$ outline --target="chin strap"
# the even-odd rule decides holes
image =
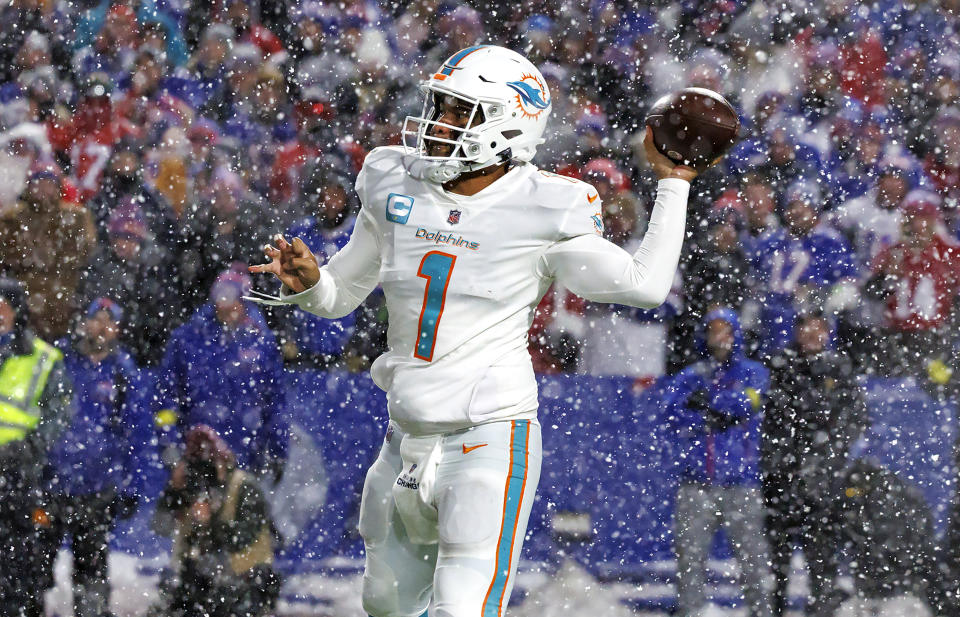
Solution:
[[[455,179],[464,173],[488,168],[505,162],[509,163],[513,162],[511,151],[509,148],[499,154],[495,159],[482,164],[460,161],[446,161],[424,160],[413,156],[409,157],[405,165],[406,172],[414,178],[442,185]]]
[[[274,296],[251,289],[249,292],[250,295],[244,295],[241,297],[245,300],[268,306],[288,306],[291,304],[284,301],[278,296]]]
[[[437,184],[443,184],[452,181],[461,175],[466,169],[462,163],[450,161],[452,162],[427,162],[424,179]]]
[[[462,163],[458,161],[438,161],[424,160],[414,156],[407,156],[404,166],[406,171],[413,178],[426,181],[437,184],[442,184],[448,182],[457,178],[465,169]]]

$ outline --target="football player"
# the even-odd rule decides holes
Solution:
[[[603,238],[600,196],[590,184],[544,171],[531,164],[551,111],[552,97],[539,70],[521,55],[496,45],[465,48],[449,58],[422,86],[425,102],[422,115],[405,120],[402,146],[375,148],[367,157],[355,184],[362,206],[350,241],[322,268],[301,240],[276,237],[276,246],[264,247],[271,263],[250,267],[253,272],[275,274],[283,284],[279,297],[261,296],[260,302],[293,304],[325,318],[339,318],[353,311],[378,284],[383,287],[389,315],[388,350],[372,364],[372,380],[387,393],[390,420],[380,454],[364,483],[359,528],[367,549],[362,597],[364,609],[374,617],[415,617],[424,613],[433,597],[436,617],[499,617],[508,602],[541,467],[541,433],[537,418],[537,386],[527,346],[527,332],[541,295],[555,281],[588,300],[652,308],[668,295],[681,251],[689,187],[696,171],[673,163],[654,148],[648,128],[646,154],[659,180],[651,221],[640,248],[633,256]]]

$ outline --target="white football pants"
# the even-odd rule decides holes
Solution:
[[[432,617],[503,617],[511,592],[526,528],[541,470],[542,452],[540,425],[534,420],[514,420],[485,424],[448,434],[424,438],[407,436],[391,423],[378,458],[369,470],[364,483],[359,526],[365,545],[366,557],[362,597],[364,610],[374,617],[418,617],[426,611],[433,596]]]

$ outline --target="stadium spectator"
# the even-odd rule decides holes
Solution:
[[[164,97],[168,81],[169,63],[161,52],[141,46],[130,74],[128,87],[118,94],[114,109],[122,133],[142,143],[146,136],[146,131],[154,118],[163,113]]]
[[[929,505],[917,487],[898,474],[869,460],[857,460],[846,466],[839,478],[843,490],[835,494],[835,506],[839,509],[841,541],[849,558],[850,570],[857,594],[854,601],[843,608],[856,612],[869,611],[879,615],[951,615],[957,612],[956,578],[950,570],[938,562],[933,517]]]
[[[21,73],[21,79],[26,75],[41,68],[49,66],[51,61],[50,54],[50,47],[48,37],[38,32],[34,31],[25,38],[22,46],[17,54],[14,62],[15,66]]]
[[[875,184],[864,195],[845,201],[827,215],[830,224],[841,232],[856,254],[857,268],[861,278],[870,276],[870,268],[876,257],[882,250],[899,242],[903,220],[900,206],[910,187],[912,172],[909,157],[885,157],[879,164],[879,176]],[[879,348],[875,332],[883,325],[884,303],[866,294],[860,298],[859,306],[854,308],[839,321],[837,329],[838,346],[851,355],[851,360],[871,371],[884,351]]]
[[[733,20],[727,34],[730,58],[724,65],[729,66],[730,76],[725,85],[726,94],[738,102],[748,116],[756,116],[768,99],[765,95],[773,94],[782,99],[788,93],[796,91],[803,74],[793,69],[788,58],[798,53],[798,43],[777,30],[790,29],[792,24],[780,20],[775,10],[768,3],[756,2],[751,4]]]
[[[575,372],[579,363],[586,323],[584,317],[586,302],[566,289],[552,285],[538,304],[528,336],[529,340],[528,346],[533,362],[534,370],[539,373],[552,374],[566,372]],[[596,367],[603,375],[605,371],[600,367]]]
[[[805,69],[803,82],[798,90],[794,106],[812,127],[824,128],[828,119],[840,109],[842,95],[838,89],[839,71],[839,50],[830,40],[829,41],[812,42],[806,55]],[[822,153],[829,147],[827,142],[819,149]],[[829,134],[820,138],[829,140]]]
[[[904,145],[922,159],[933,144],[929,129],[940,106],[936,102],[932,91],[921,88],[915,88],[914,84],[929,83],[933,81],[932,75],[934,67],[919,44],[906,44],[892,57],[887,69],[886,92],[888,103],[887,107],[897,124],[901,125],[904,138]]]
[[[13,279],[0,277],[0,417],[0,557],[0,613],[5,617],[41,617],[43,613],[43,594],[37,592],[53,586],[52,562],[46,561],[50,553],[43,548],[50,543],[52,505],[43,490],[43,476],[51,449],[73,414],[72,387],[60,352],[34,334],[28,323],[29,315],[25,287]]]
[[[198,186],[188,172],[190,167],[191,145],[183,128],[179,126],[171,126],[164,131],[160,143],[145,155],[146,167],[155,171],[155,175],[145,177],[147,187],[159,204],[160,216],[153,215],[155,219],[166,219],[163,224],[169,227],[183,228],[188,215],[192,213],[196,204]],[[162,237],[167,236],[170,232],[166,229]]]
[[[76,290],[80,276],[96,243],[96,238],[92,217],[84,205],[62,201],[61,196],[62,180],[55,166],[46,166],[32,171],[18,207],[4,213],[0,220],[0,273],[17,278],[24,283],[28,291],[32,325],[39,335],[54,340],[66,334],[77,300]]]
[[[673,372],[690,363],[697,355],[695,339],[704,315],[718,306],[728,306],[739,313],[750,294],[750,266],[739,239],[745,228],[745,221],[739,209],[741,205],[733,189],[716,201],[706,216],[702,218],[693,239],[686,248],[686,257],[681,263],[683,309],[678,316],[672,339],[673,348],[670,359]]]
[[[175,16],[161,9],[154,0],[139,0],[135,3],[126,3],[113,0],[100,0],[76,20],[76,30],[72,41],[74,50],[81,50],[86,47],[100,43],[97,33],[103,33],[103,27],[124,29],[116,34],[124,37],[135,35],[142,29],[144,35],[159,36],[151,31],[157,29],[162,35],[167,60],[174,66],[183,65],[187,59],[187,47]]]
[[[862,196],[845,201],[829,214],[830,224],[843,232],[851,246],[855,248],[860,267],[868,267],[879,252],[899,241],[902,218],[901,203],[911,187],[910,168],[908,161],[902,158],[888,158],[880,161],[880,172],[875,185]]]
[[[118,137],[117,124],[112,101],[110,97],[115,84],[104,72],[97,72],[89,75],[84,81],[76,109],[68,124],[64,126],[59,140],[55,145],[58,155],[62,152],[70,159],[70,177],[80,190],[82,198],[86,200],[93,196],[97,191],[104,166]]]
[[[183,320],[181,314],[183,303],[179,287],[175,265],[170,254],[153,240],[146,226],[142,212],[133,198],[117,205],[107,222],[107,245],[98,252],[82,275],[78,291],[80,301],[88,304],[97,298],[108,297],[124,308],[124,324],[120,333],[120,341],[140,365],[154,365],[158,363],[171,330]]]
[[[52,533],[48,547],[50,567],[66,537],[70,536],[73,559],[73,604],[75,617],[101,617],[110,609],[110,587],[107,576],[108,536],[116,520],[129,518],[136,510],[143,484],[139,461],[147,459],[152,437],[152,421],[144,394],[146,385],[131,357],[118,342],[123,316],[122,308],[108,298],[98,298],[88,306],[72,337],[58,341],[75,394],[74,413],[66,429],[56,442],[50,455],[52,477],[48,489],[52,503]]]
[[[124,206],[139,208],[144,219],[147,219],[146,211],[152,214],[149,218],[156,226],[151,230],[155,236],[167,240],[163,244],[168,249],[174,249],[173,240],[176,229],[171,225],[164,225],[164,213],[151,192],[144,185],[141,174],[142,160],[137,142],[129,139],[119,141],[112,152],[101,179],[98,192],[87,203],[96,223],[101,243],[108,238],[109,221],[116,211]]]
[[[205,115],[235,124],[241,123],[246,119],[254,115],[255,103],[254,97],[257,86],[257,81],[263,62],[261,51],[251,44],[239,44],[232,47],[230,58],[227,64],[227,87],[224,91],[222,99],[213,100],[203,108]]]
[[[4,28],[0,38],[0,83],[15,81],[19,76],[19,68],[15,60],[28,39],[33,39],[31,45],[41,45],[58,72],[64,74],[69,66],[70,52],[70,33],[68,25],[69,20],[63,6],[56,3],[39,0],[14,0],[0,9],[0,16],[5,24],[16,24],[17,28]]]
[[[868,191],[877,176],[881,162],[885,158],[901,157],[906,154],[895,144],[890,142],[888,135],[891,131],[887,125],[889,120],[883,113],[868,114],[863,118],[862,123],[854,132],[850,149],[842,152],[838,150],[828,164],[830,168],[829,176],[833,192],[833,202],[839,202],[860,197]]]
[[[12,120],[15,125],[0,135],[0,162],[5,172],[0,178],[0,216],[7,217],[23,205],[17,202],[22,196],[31,172],[52,158],[53,152],[44,127],[42,125],[17,118]],[[15,91],[16,100],[22,100],[20,88],[16,86]]]
[[[688,366],[668,381],[664,403],[667,430],[682,445],[677,461],[681,484],[677,493],[674,518],[674,540],[677,557],[678,613],[686,617],[698,615],[706,601],[705,593],[707,560],[717,530],[723,527],[731,543],[741,571],[744,596],[751,615],[765,617],[771,616],[768,545],[763,531],[765,514],[761,490],[760,449],[762,413],[769,377],[764,365],[744,357],[739,319],[734,311],[722,307],[707,314],[703,321],[704,358]]]
[[[729,169],[735,175],[741,175],[749,171],[764,175],[778,194],[782,194],[789,185],[802,178],[814,180],[819,179],[824,175],[819,154],[814,148],[799,141],[805,130],[805,122],[797,116],[781,115],[770,120],[765,132],[759,137],[744,140],[735,146],[729,157]]]
[[[699,353],[691,331],[714,301],[739,308],[748,339],[746,354],[753,354],[771,278],[736,277],[735,260],[708,241],[729,234],[710,209],[732,182],[740,184],[745,223],[734,248],[756,264],[762,247],[789,260],[800,237],[780,226],[789,213],[787,190],[798,177],[817,182],[824,216],[810,236],[838,227],[854,258],[854,273],[871,293],[858,304],[848,288],[816,283],[812,303],[830,295],[838,349],[846,349],[860,371],[873,371],[873,356],[886,361],[881,371],[924,380],[942,394],[960,373],[946,355],[958,316],[950,264],[960,232],[960,64],[956,0],[913,3],[802,2],[792,10],[763,1],[693,3],[668,0],[651,9],[604,0],[583,4],[545,0],[508,6],[415,0],[388,7],[377,0],[295,2],[227,0],[10,0],[0,10],[6,27],[0,34],[0,273],[11,272],[48,296],[47,284],[65,285],[43,303],[61,330],[100,294],[113,297],[126,309],[121,341],[139,363],[157,363],[171,331],[204,302],[213,277],[233,260],[253,260],[270,233],[297,226],[316,204],[299,199],[314,179],[311,167],[332,169],[351,182],[369,148],[398,141],[404,115],[420,111],[416,82],[462,47],[489,40],[535,54],[551,91],[553,125],[535,162],[545,170],[578,175],[591,160],[608,159],[641,199],[605,213],[607,231],[631,244],[639,238],[653,185],[642,156],[642,120],[656,97],[694,83],[723,90],[742,114],[744,136],[726,163],[700,176],[690,197],[684,298],[688,334],[652,340],[659,350],[669,345],[674,371]],[[642,348],[635,337],[649,316],[623,312],[599,326],[619,351],[629,338],[629,353],[602,351],[585,363],[544,355],[538,370],[628,370],[620,360]],[[357,323],[343,348],[347,367],[361,370],[385,348],[386,310],[376,292],[353,317]],[[545,335],[580,346],[583,304],[564,290],[549,291],[530,335],[533,342]],[[36,241],[62,220],[27,213],[27,178],[45,167],[63,175],[60,206],[70,230]],[[932,189],[940,198],[936,238],[917,243],[928,232],[896,203],[914,188]],[[86,236],[85,205],[94,215],[100,246],[88,241],[89,268],[73,258],[75,242]],[[623,192],[594,176],[608,211]],[[266,314],[278,333],[289,315]],[[69,280],[83,270],[81,287],[74,295]],[[296,23],[284,29],[287,11]],[[351,201],[344,221],[357,212]]]
[[[263,617],[272,613],[279,595],[281,579],[274,569],[274,538],[268,504],[257,479],[237,466],[236,459],[228,444],[208,425],[200,425],[187,432],[185,453],[173,469],[170,480],[160,499],[158,518],[160,529],[177,537],[171,563],[174,574],[171,585],[164,587],[162,610],[176,614],[241,615],[248,617]]]
[[[266,211],[263,200],[247,191],[241,177],[236,173],[225,168],[214,170],[211,180],[209,202],[191,214],[183,232],[179,269],[187,307],[191,310],[207,301],[206,294],[215,278],[233,262],[242,261],[255,254],[269,237],[270,212]]]
[[[879,253],[873,263],[871,276],[866,282],[865,291],[886,303],[881,371],[887,374],[911,374],[925,377],[931,362],[944,359],[950,351],[951,339],[947,331],[956,305],[956,297],[960,280],[960,260],[956,243],[943,237],[938,229],[941,200],[937,194],[918,189],[908,194],[903,204],[905,222],[901,241]]]
[[[853,365],[848,357],[830,349],[831,326],[826,315],[813,309],[798,317],[793,343],[770,360],[770,385],[764,413],[762,447],[763,490],[768,513],[767,521],[776,585],[774,596],[774,616],[784,616],[788,603],[787,586],[795,544],[802,547],[808,571],[809,593],[806,609],[808,615],[829,617],[839,605],[842,595],[836,587],[840,533],[834,495],[841,489],[838,484],[851,445],[857,440],[867,424],[866,408]]]
[[[752,259],[753,276],[757,281],[761,296],[760,329],[763,334],[762,354],[773,354],[783,349],[793,338],[793,324],[798,309],[814,305],[828,297],[845,298],[856,291],[857,270],[851,250],[842,237],[833,230],[819,224],[823,197],[817,184],[806,180],[796,182],[787,189],[785,199],[785,228],[768,236],[757,244]]]
[[[242,300],[241,296],[251,286],[242,264],[220,273],[210,290],[210,301],[199,308],[187,322],[172,332],[160,369],[161,399],[156,419],[165,451],[165,460],[169,463],[172,450],[181,447],[183,436],[190,428],[199,424],[209,424],[229,444],[236,457],[239,467],[252,473],[263,474],[276,483],[282,475],[287,456],[288,432],[282,405],[282,362],[276,340],[256,307]]]
[[[757,172],[750,172],[744,176],[741,182],[741,192],[746,224],[740,238],[741,243],[748,259],[753,260],[761,243],[768,241],[769,237],[781,233],[781,225],[776,215],[777,201],[777,194],[770,182],[764,175]]]
[[[224,22],[233,30],[233,40],[237,43],[242,44],[247,43],[256,46],[262,53],[265,59],[274,64],[282,63],[289,56],[277,35],[259,23],[259,17],[252,14],[251,4],[245,0],[227,0]]]
[[[342,175],[354,177],[359,169],[356,159],[362,162],[362,156],[357,156],[355,142],[342,139],[342,119],[358,112],[359,101],[348,82],[341,82],[331,91],[325,92],[314,86],[303,93],[303,98],[296,110],[297,138],[278,147],[271,171],[269,183],[269,195],[272,202],[294,208],[293,198],[299,195],[298,187],[304,183],[303,172],[309,160],[317,167],[327,167]]]
[[[480,13],[468,5],[462,4],[439,16],[437,20],[437,32],[439,36],[437,43],[428,53],[425,59],[425,67],[439,66],[448,58],[458,51],[483,42],[486,34]],[[345,29],[350,25],[345,23]]]
[[[932,149],[923,162],[924,170],[929,177],[935,190],[946,200],[955,204],[960,200],[960,155],[960,110],[954,107],[950,107],[942,110],[933,120],[931,132],[935,135]]]
[[[185,65],[186,71],[178,71],[178,76],[181,80],[182,96],[192,105],[199,108],[214,107],[223,100],[226,83],[225,76],[229,50],[234,43],[232,29],[221,23],[212,23],[203,30],[199,45]]]
[[[134,10],[129,6],[118,3],[110,5],[92,40],[77,38],[76,43],[78,49],[72,60],[72,67],[77,75],[89,75],[93,73],[104,73],[111,83],[117,83],[123,79],[133,63],[138,42],[138,25]]]
[[[312,35],[302,41],[303,50],[298,52],[297,81],[304,94],[312,88],[318,92],[333,93],[341,82],[353,80],[357,75],[356,61],[351,55],[351,50],[342,46],[338,37],[342,21],[323,7],[323,2],[309,1],[302,4],[301,30],[305,29]]]

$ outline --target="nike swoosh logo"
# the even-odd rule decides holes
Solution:
[[[587,196],[588,202],[592,204],[598,197],[599,196],[598,193],[591,196],[589,195]]]
[[[477,449],[488,445],[487,443],[483,443],[473,446],[469,447],[464,444],[463,443],[462,448],[463,454],[467,454]]]

